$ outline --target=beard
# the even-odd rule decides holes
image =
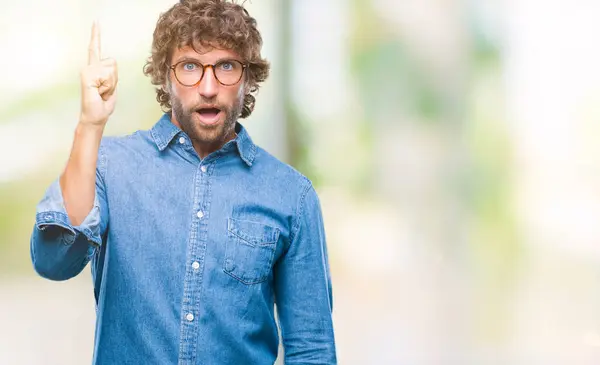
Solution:
[[[182,105],[181,100],[171,94],[171,100],[172,112],[179,123],[183,131],[195,142],[205,145],[223,145],[229,138],[233,136],[237,120],[241,114],[243,106],[244,97],[238,97],[231,106],[217,103],[215,101],[202,98],[199,103],[190,107],[186,108]],[[224,122],[209,126],[202,125],[194,120],[194,115],[202,106],[209,105],[215,105],[224,115]]]

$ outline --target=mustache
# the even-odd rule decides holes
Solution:
[[[201,100],[188,109],[190,111],[195,111],[200,109],[211,108],[216,108],[220,110],[225,112],[229,111],[230,108],[228,106],[218,102],[218,100],[201,97]]]

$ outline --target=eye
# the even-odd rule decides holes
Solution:
[[[225,61],[219,64],[219,68],[224,71],[232,71],[235,67],[233,63],[234,62],[227,61]]]
[[[182,65],[184,71],[192,71],[196,70],[197,66],[196,64],[192,63],[184,63],[183,66]]]

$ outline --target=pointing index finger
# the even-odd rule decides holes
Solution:
[[[92,28],[92,33],[90,42],[89,47],[89,51],[88,64],[93,64],[91,63],[99,62],[101,57],[100,40],[100,31],[98,21],[94,21]]]

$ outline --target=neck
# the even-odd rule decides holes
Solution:
[[[192,143],[195,150],[201,159],[203,159],[210,154],[220,149],[228,142],[236,138],[237,135],[233,129],[226,137],[221,140],[212,142],[205,142],[197,140],[192,138]]]

